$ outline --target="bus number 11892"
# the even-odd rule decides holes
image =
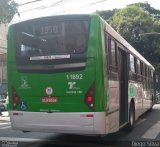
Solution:
[[[67,79],[68,80],[82,80],[83,78],[83,74],[68,74],[66,75]]]

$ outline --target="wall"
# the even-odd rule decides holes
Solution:
[[[6,92],[7,88],[6,90],[7,78],[7,63],[6,65],[7,61],[7,35],[8,27],[7,23],[5,26],[5,24],[1,24],[0,27],[0,94],[4,92]]]

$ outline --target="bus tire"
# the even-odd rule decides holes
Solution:
[[[31,132],[29,131],[24,131],[24,130],[21,132],[26,133]]]
[[[153,95],[151,99],[152,99],[151,105],[151,109],[150,107],[149,112],[151,112],[153,108],[153,106],[155,103],[153,97]]]
[[[130,131],[133,129],[135,121],[135,107],[133,102],[131,102],[129,110],[129,121],[128,125],[127,130]]]

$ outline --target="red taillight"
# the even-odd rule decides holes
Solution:
[[[85,102],[88,107],[93,111],[94,111],[95,105],[95,84],[93,84],[87,92],[85,96]]]
[[[13,104],[13,109],[15,109],[19,103],[19,97],[16,91],[15,90],[15,89],[12,90]]]
[[[89,95],[86,99],[87,102],[92,102],[93,100],[94,99],[90,96]]]

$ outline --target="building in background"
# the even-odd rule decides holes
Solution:
[[[8,25],[6,24],[0,24],[0,99],[6,95],[7,91],[7,39]]]

